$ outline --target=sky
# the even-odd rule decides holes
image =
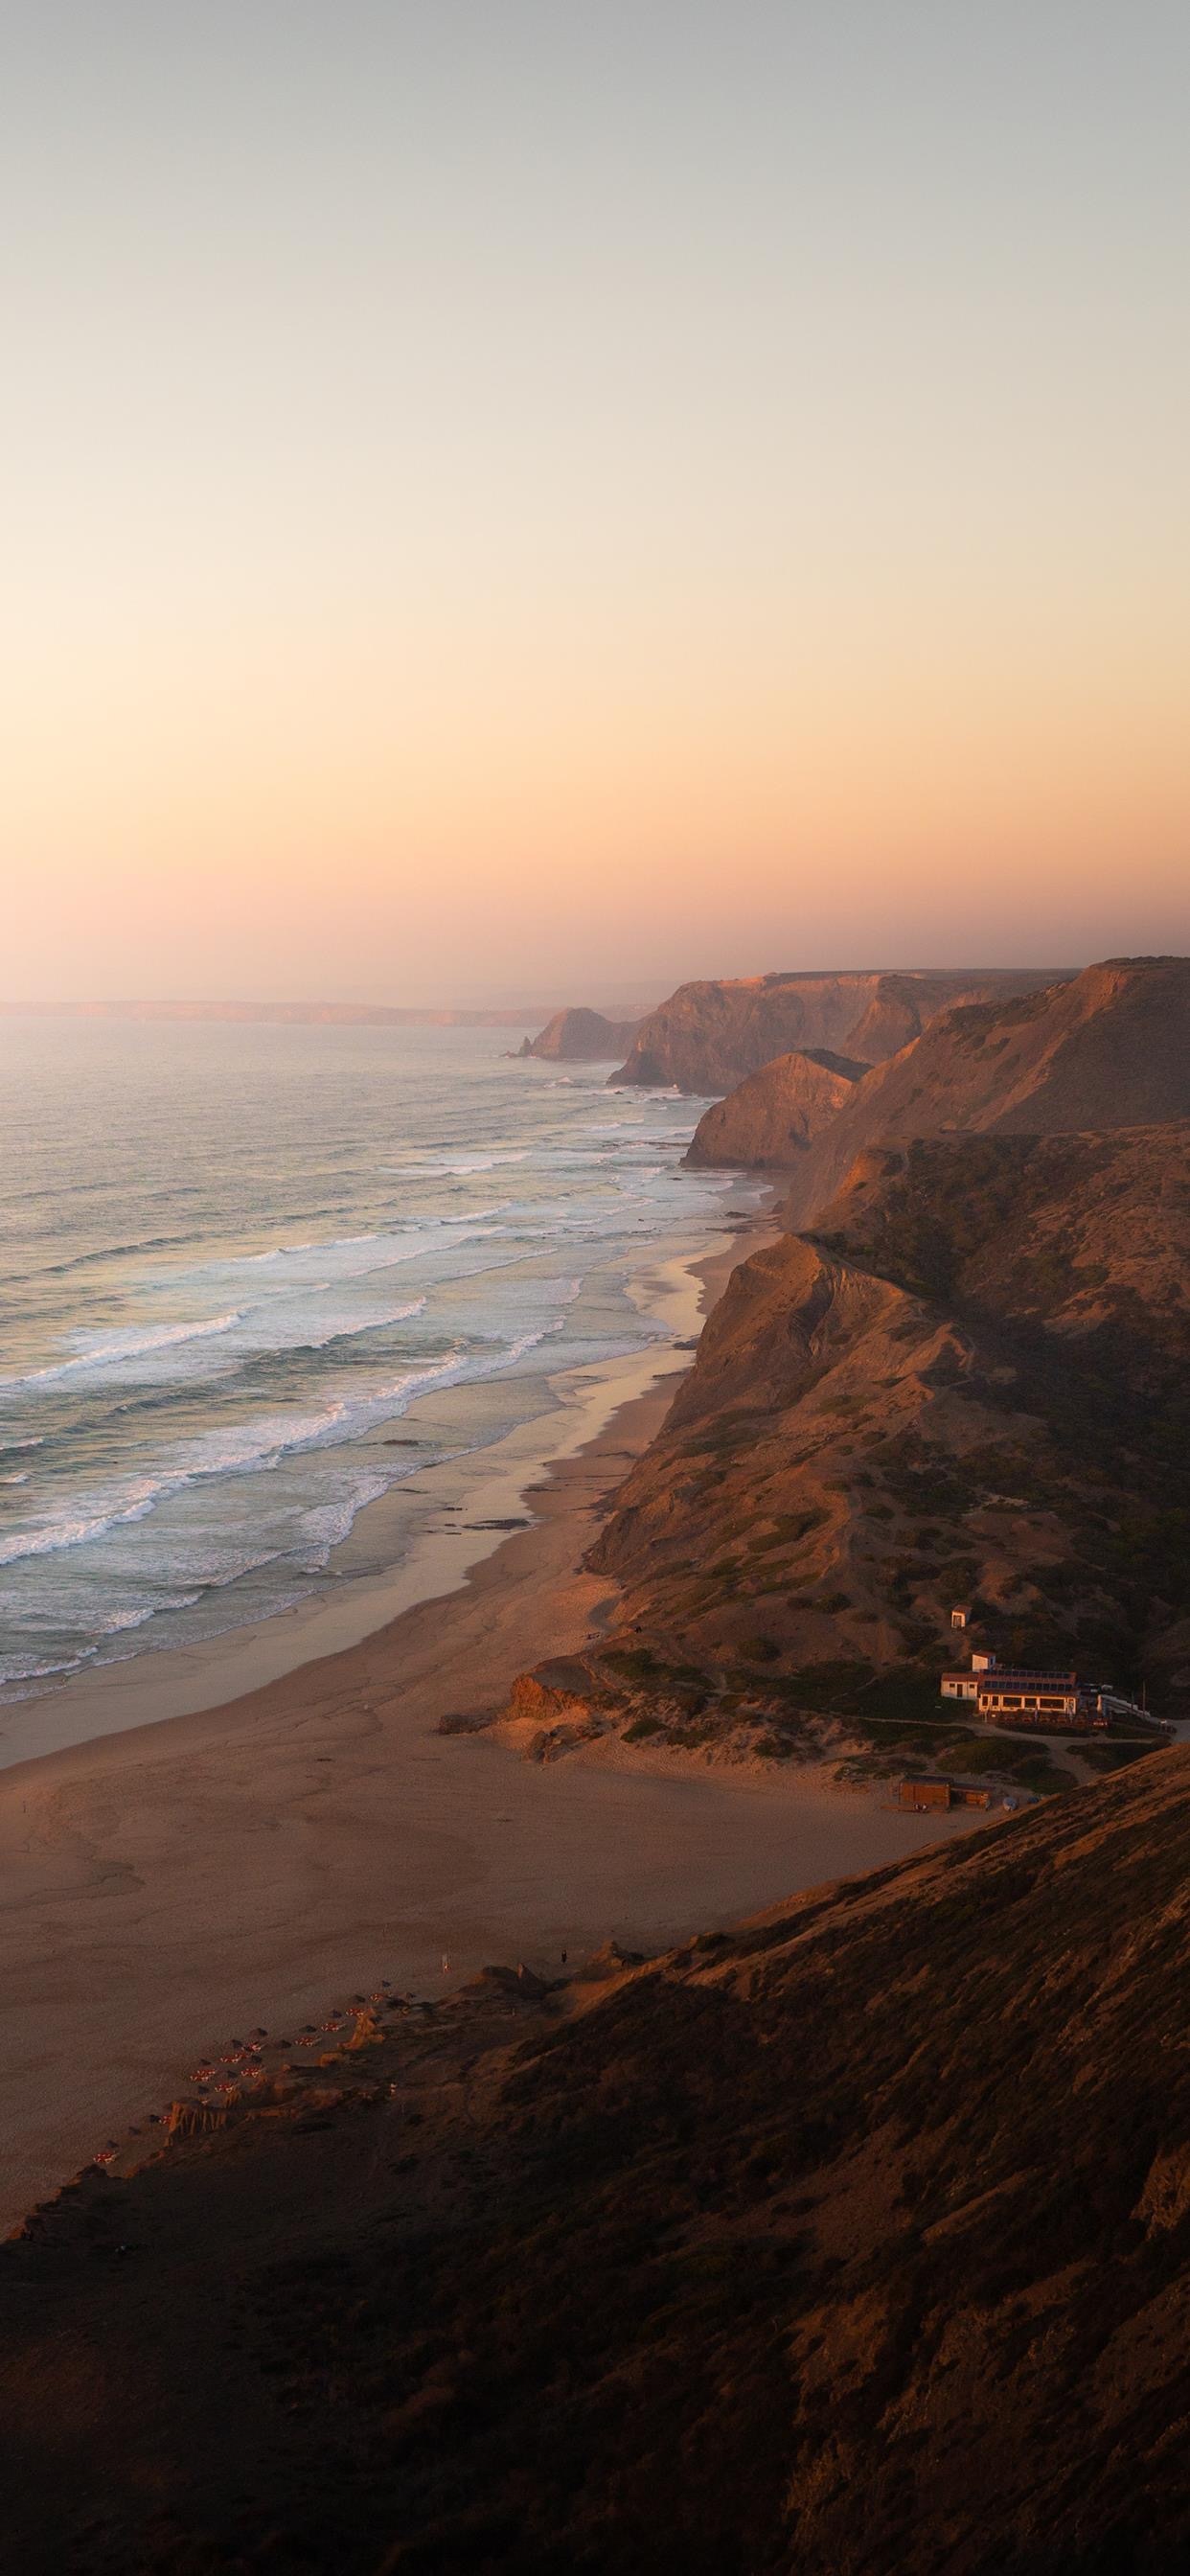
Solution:
[[[1190,153],[1190,11],[1171,0],[501,0],[0,0],[0,324],[5,362],[0,427],[0,1000],[99,996],[564,1001],[666,990],[684,976],[843,964],[1052,961],[1190,946]]]

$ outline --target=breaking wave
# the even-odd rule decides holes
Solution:
[[[579,1070],[558,1084],[505,1053],[506,1036],[292,1036],[263,1062],[258,1033],[216,1027],[184,1042],[202,1081],[179,1092],[176,1033],[102,1027],[44,1032],[44,1135],[0,1136],[0,1197],[20,1214],[2,1249],[0,1404],[0,1692],[34,1696],[65,1671],[265,1617],[314,1588],[363,1507],[440,1459],[479,1448],[548,1405],[551,1375],[654,1340],[664,1331],[627,1294],[657,1244],[698,1241],[730,1178],[678,1170],[699,1105],[674,1096],[608,1092],[602,1074]],[[391,1436],[414,1405],[416,1439]]]
[[[100,1338],[68,1359],[16,1376],[0,1377],[0,1391],[7,1393],[57,1382],[82,1371],[100,1370],[186,1343],[230,1332],[244,1319],[238,1311],[211,1319],[133,1330],[106,1340]]]

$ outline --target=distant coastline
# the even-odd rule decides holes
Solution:
[[[502,1028],[533,1028],[549,1020],[555,1006],[532,1004],[522,1008],[461,1008],[401,1007],[372,1004],[196,1000],[128,1000],[59,1002],[0,1002],[3,1016],[58,1017],[77,1019],[247,1023],[301,1025]]]

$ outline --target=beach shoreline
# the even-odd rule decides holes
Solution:
[[[78,1745],[232,1704],[311,1663],[361,1644],[421,1602],[454,1592],[517,1524],[530,1525],[528,1498],[553,1468],[603,1434],[615,1414],[657,1388],[671,1394],[719,1281],[741,1256],[741,1246],[765,1239],[772,1226],[766,1210],[731,1219],[713,1238],[677,1252],[661,1243],[630,1285],[634,1303],[664,1333],[623,1354],[550,1372],[541,1406],[491,1442],[425,1458],[382,1496],[364,1505],[329,1560],[337,1579],[263,1619],[236,1624],[188,1646],[152,1646],[84,1668],[52,1687],[0,1703],[0,1773]],[[440,1438],[476,1390],[469,1386],[419,1396],[396,1420],[401,1445],[419,1446],[427,1431]]]
[[[363,1638],[214,1706],[96,1736],[0,1773],[0,1909],[6,1966],[0,2057],[0,2224],[8,2224],[94,2153],[102,2136],[174,2094],[194,2059],[259,2021],[285,2030],[321,2013],[329,1996],[379,1979],[437,1996],[499,1959],[555,1971],[563,1948],[575,1962],[614,1935],[635,1948],[660,1949],[803,1888],[905,1857],[969,1821],[898,1814],[787,1769],[761,1779],[720,1766],[592,1755],[543,1768],[484,1735],[439,1733],[443,1716],[495,1708],[518,1672],[547,1655],[574,1652],[613,1615],[618,1589],[582,1566],[607,1495],[661,1425],[684,1352],[637,1354],[638,1382],[600,1380],[577,1393],[568,1439],[548,1441],[558,1414],[537,1419],[538,1458],[509,1460],[533,1506],[530,1527],[468,1534],[493,1541],[450,1590],[427,1595]],[[770,1223],[762,1217],[725,1247],[687,1263],[706,1304]]]

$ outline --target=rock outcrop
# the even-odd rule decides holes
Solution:
[[[812,1223],[862,1153],[874,1145],[953,1130],[1003,1134],[1043,1134],[1116,1128],[1190,1116],[1190,958],[1118,959],[1092,966],[1074,979],[1016,998],[949,1010],[933,1020],[920,1038],[856,1084],[837,1117],[799,1160],[787,1205],[791,1224]]]
[[[794,1168],[812,1141],[832,1122],[867,1068],[863,1063],[824,1051],[783,1055],[740,1084],[703,1114],[684,1160],[693,1167],[740,1166],[761,1170]]]
[[[613,1083],[670,1086],[696,1094],[721,1094],[780,1055],[825,1050],[871,1063],[883,1060],[918,1035],[937,1012],[962,1000],[977,1001],[1034,989],[1054,979],[1043,971],[1005,969],[773,974],[749,979],[687,983],[642,1021],[624,1064],[612,1077]]]
[[[601,1716],[592,1693],[592,1678],[589,1668],[578,1659],[564,1658],[541,1663],[534,1672],[518,1675],[506,1704],[498,1713],[495,1732],[534,1762],[548,1762],[609,1730],[606,1720]]]
[[[634,1040],[640,1021],[611,1019],[600,1011],[584,1007],[570,1007],[557,1012],[535,1038],[526,1038],[518,1052],[523,1057],[537,1057],[552,1061],[614,1061]]]

